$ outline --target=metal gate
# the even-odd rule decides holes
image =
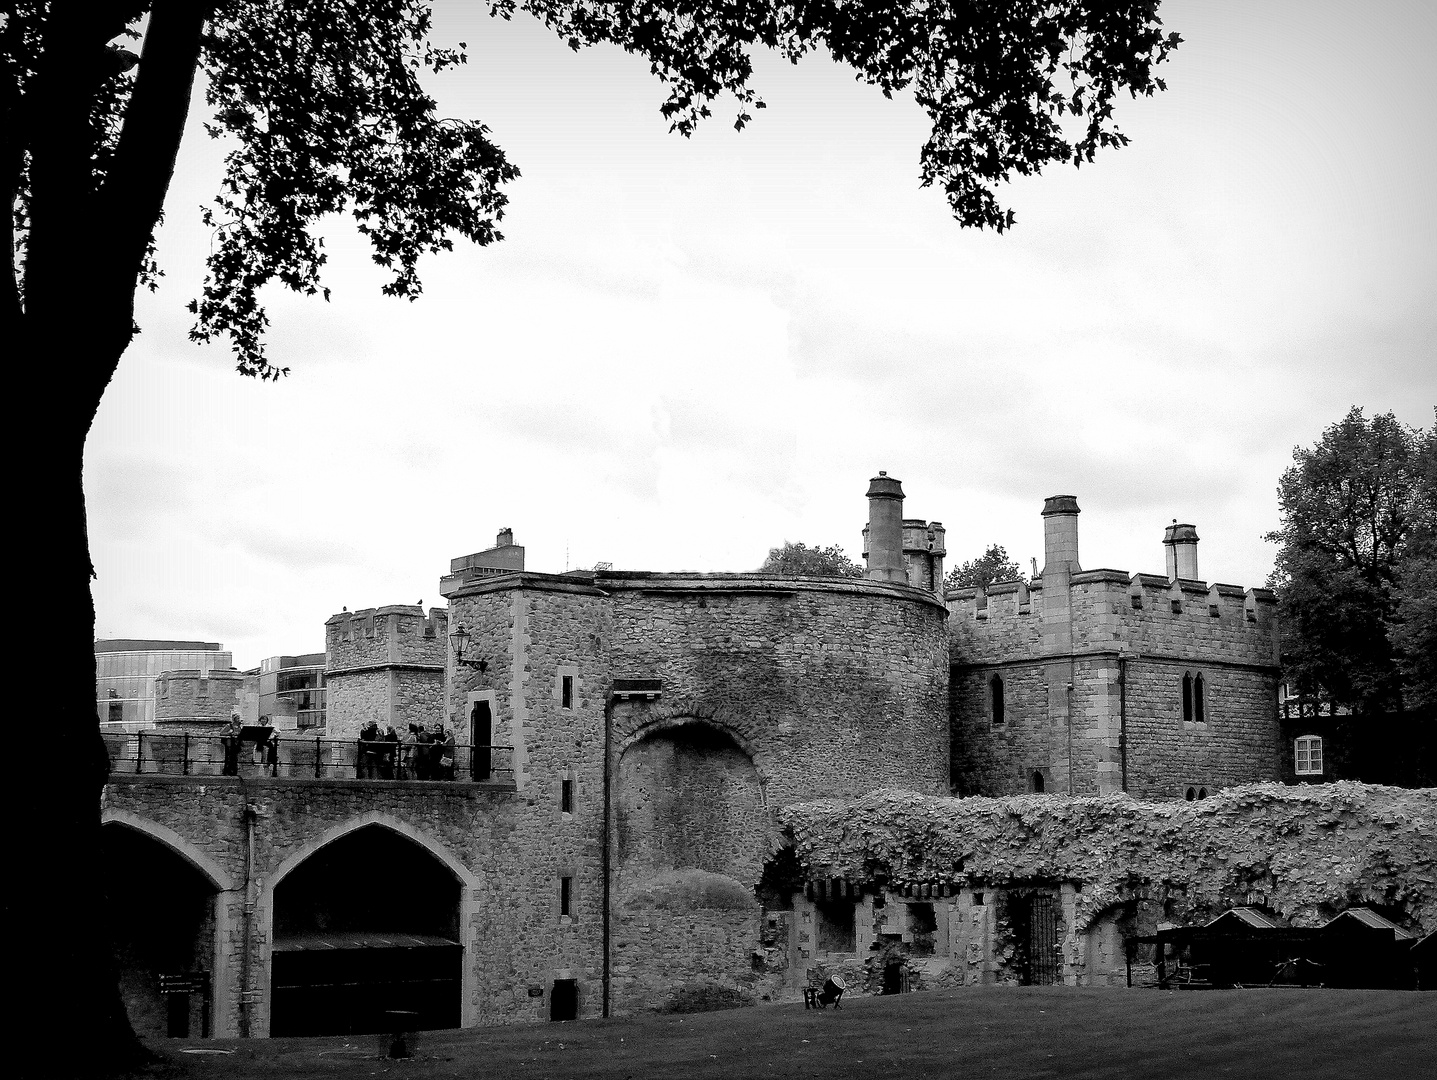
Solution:
[[[1058,931],[1059,916],[1057,898],[1051,894],[1039,893],[1029,897],[1026,985],[1050,985],[1060,982],[1060,961]]]

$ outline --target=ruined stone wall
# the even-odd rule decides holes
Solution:
[[[1137,894],[1160,899],[1168,920],[1181,924],[1209,919],[1236,905],[1260,904],[1297,925],[1317,925],[1349,906],[1374,905],[1402,925],[1423,932],[1437,929],[1437,791],[1396,789],[1342,782],[1308,787],[1259,784],[1227,789],[1196,803],[1141,803],[1124,796],[1073,799],[1042,796],[942,799],[889,789],[851,802],[828,800],[786,808],[779,815],[794,836],[799,859],[812,879],[839,879],[864,888],[918,884],[951,892],[1043,882],[1071,882],[1078,891],[1074,919],[1080,930],[1106,909]]]
[[[650,1010],[689,1011],[717,999],[751,1003],[781,995],[785,965],[779,949],[763,949],[763,913],[753,895],[730,877],[691,870],[660,874],[623,892],[617,908],[613,944],[613,989],[615,1009],[620,1014]]]

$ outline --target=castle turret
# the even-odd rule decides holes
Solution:
[[[907,585],[909,581],[903,549],[903,493],[901,482],[881,471],[871,480],[867,495],[869,502],[869,524],[865,533],[866,577],[872,580],[888,581]]]
[[[1045,537],[1045,562],[1042,575],[1046,577],[1052,572],[1074,573],[1081,570],[1078,555],[1078,517],[1080,510],[1073,495],[1057,495],[1046,498],[1042,513]]]
[[[1169,580],[1185,579],[1199,580],[1197,553],[1197,546],[1199,539],[1194,526],[1190,524],[1180,524],[1175,521],[1165,531],[1163,542],[1166,550],[1166,569]]]

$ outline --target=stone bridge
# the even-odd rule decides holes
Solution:
[[[529,996],[530,984],[547,991],[556,973],[529,969],[522,958],[526,912],[534,906],[533,870],[516,835],[516,811],[523,798],[512,783],[457,783],[121,774],[105,787],[103,799],[107,901],[122,971],[122,989],[137,1029],[155,1035],[187,1027],[223,1038],[314,1029],[313,1009],[334,1011],[363,1030],[383,1030],[365,1011],[384,1010],[383,989],[333,959],[357,943],[388,962],[375,979],[429,984],[422,1026],[463,1026],[536,1015],[543,1001]],[[209,990],[180,1001],[159,996],[158,974],[204,973]],[[501,973],[490,963],[463,962],[481,956],[508,959]],[[317,1003],[313,986],[345,986]]]

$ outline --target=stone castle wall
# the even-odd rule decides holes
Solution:
[[[446,609],[432,607],[427,616],[418,605],[394,605],[337,614],[326,621],[326,725],[330,737],[354,738],[371,719],[383,729],[392,724],[402,736],[412,722],[428,726],[444,721],[445,670],[448,650],[448,625]]]
[[[228,722],[238,710],[245,676],[239,671],[217,671],[179,670],[161,673],[155,680],[155,723],[169,729],[211,733]]]
[[[957,793],[998,795],[1040,790],[1083,795],[1123,789],[1142,798],[1181,798],[1193,784],[1206,790],[1278,776],[1276,703],[1277,643],[1274,599],[1271,592],[1107,570],[1076,572],[1064,594],[1016,583],[950,593],[953,668],[950,689],[953,735],[952,780]],[[1203,723],[1183,721],[1183,675],[1203,677]],[[1070,647],[1044,639],[1045,604],[1059,627],[1070,631]],[[993,675],[1003,679],[1004,723],[993,724]],[[1043,773],[1044,787],[1035,787],[1036,773]]]

